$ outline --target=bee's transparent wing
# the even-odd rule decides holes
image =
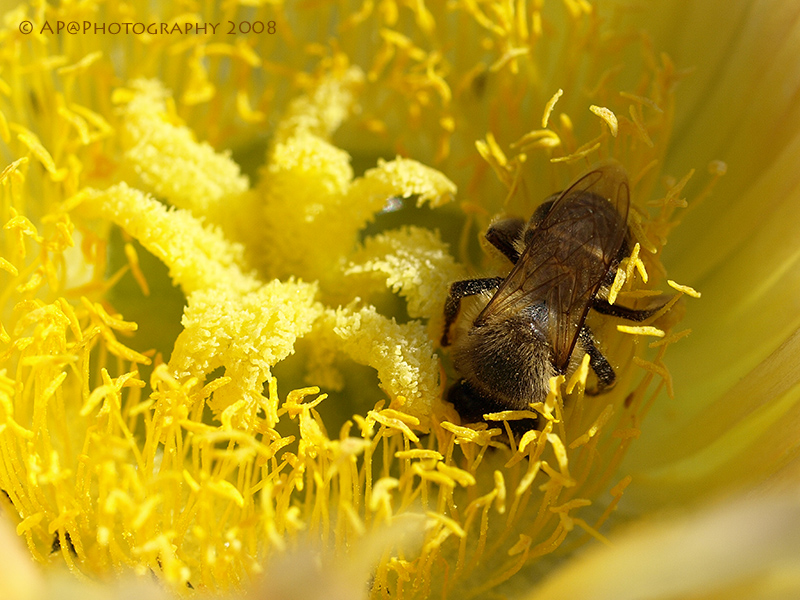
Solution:
[[[554,366],[562,372],[566,370],[576,341],[592,300],[620,250],[626,234],[630,194],[626,172],[618,162],[609,161],[599,164],[581,176],[559,195],[550,210],[541,221],[515,267],[475,321],[476,327],[486,320],[535,311],[536,317],[529,320],[551,344]]]

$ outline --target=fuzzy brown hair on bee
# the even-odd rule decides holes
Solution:
[[[448,398],[465,422],[480,422],[486,413],[529,409],[531,403],[544,401],[548,393],[550,377],[567,373],[576,348],[589,355],[589,366],[597,376],[600,390],[610,388],[616,380],[614,369],[599,350],[595,339],[585,322],[589,310],[633,321],[644,321],[661,308],[638,310],[608,303],[608,293],[620,261],[629,251],[630,234],[627,223],[630,200],[628,177],[623,167],[615,161],[605,161],[578,177],[566,190],[548,198],[527,221],[508,217],[492,224],[484,237],[514,265],[508,276],[458,281],[451,285],[444,311],[445,323],[441,346],[451,346],[450,330],[459,313],[462,298],[482,294],[489,300],[453,341],[452,358],[459,380],[449,389]],[[535,420],[513,421],[517,432],[535,427]]]

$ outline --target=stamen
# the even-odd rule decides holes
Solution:
[[[542,128],[547,128],[549,119],[552,112],[556,104],[559,99],[563,94],[563,89],[558,89],[556,93],[552,96],[545,106],[544,113],[542,119]]]

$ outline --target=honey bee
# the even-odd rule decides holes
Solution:
[[[451,285],[444,309],[445,323],[441,346],[450,346],[450,330],[459,312],[463,297],[481,294],[489,298],[485,306],[454,341],[452,353],[454,367],[460,378],[450,389],[448,397],[466,423],[481,421],[485,413],[528,409],[531,403],[545,401],[551,376],[567,373],[577,347],[589,356],[589,366],[597,376],[599,390],[610,388],[616,380],[614,369],[599,350],[595,338],[585,322],[589,310],[633,321],[643,321],[661,309],[638,310],[608,303],[608,295],[620,261],[628,254],[631,236],[627,224],[630,201],[630,190],[626,172],[618,162],[609,161],[599,164],[578,178],[564,191],[549,197],[534,213],[528,222],[515,218],[507,218],[491,224],[484,237],[514,264],[508,276],[458,281]],[[516,430],[531,428],[536,424],[531,420],[513,422]]]

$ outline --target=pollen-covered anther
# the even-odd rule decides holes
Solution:
[[[283,405],[283,410],[286,410],[289,416],[293,418],[305,411],[312,409],[321,403],[327,396],[327,394],[323,394],[309,402],[303,402],[307,396],[319,394],[320,390],[316,385],[310,387],[293,390],[287,395],[287,399]]]
[[[638,136],[648,148],[654,148],[655,145],[648,133],[642,112],[641,105],[637,104],[632,104],[629,108],[629,112],[635,128],[635,131]]]
[[[541,461],[541,469],[548,475],[549,479],[539,487],[542,491],[563,488],[575,487],[576,481],[568,476],[561,473],[552,468],[547,461]]]
[[[579,385],[581,389],[585,389],[588,376],[590,358],[588,354],[584,354],[578,367],[572,375],[566,385],[565,389],[567,394],[572,394],[573,390]],[[609,302],[611,304],[610,299]]]
[[[500,434],[501,430],[497,428],[479,430],[454,424],[446,421],[440,424],[442,428],[455,434],[455,443],[472,443],[482,446],[488,445],[491,438]]]
[[[17,132],[17,138],[45,168],[48,172],[53,181],[60,181],[67,173],[66,168],[58,169],[51,154],[42,143],[38,136],[33,132],[19,124],[14,123],[10,125],[10,129]]]
[[[439,525],[443,526],[446,530],[460,538],[466,537],[466,533],[459,523],[453,519],[437,512],[428,512],[427,515],[432,521],[430,525],[432,527]]]
[[[418,459],[425,460],[429,459],[439,461],[444,458],[442,454],[434,450],[420,449],[410,449],[412,450],[401,451],[397,451],[394,456],[399,459]]]
[[[482,416],[487,420],[502,421],[509,421],[536,418],[537,414],[531,411],[525,410],[509,410],[493,413],[487,413]]]
[[[621,332],[636,335],[663,337],[665,336],[665,332],[657,327],[651,326],[637,326],[617,325],[617,330]]]
[[[448,465],[442,462],[438,462],[436,465],[436,469],[444,475],[455,481],[463,487],[475,486],[476,482],[474,475],[462,469]]]
[[[518,447],[518,454],[524,455],[526,448],[531,444],[536,442],[539,438],[541,434],[539,431],[532,429],[524,433],[520,439]]]
[[[633,281],[633,272],[634,268],[638,271],[643,282],[647,284],[649,277],[646,268],[639,255],[641,247],[639,243],[637,242],[631,252],[631,254],[626,265],[626,277],[628,281]]]
[[[563,90],[559,88],[555,94],[549,99],[545,106],[544,111],[542,118],[542,127],[545,128],[548,126],[549,119],[556,104],[560,98],[563,94]]]
[[[672,280],[668,280],[667,282],[669,286],[678,291],[688,295],[694,298],[701,298],[701,293],[697,291],[693,288],[685,285],[679,284]]]
[[[573,163],[588,157],[600,149],[603,141],[608,135],[608,133],[604,131],[600,136],[583,144],[576,149],[564,156],[550,158],[550,163]]]
[[[681,331],[673,333],[660,340],[650,343],[649,346],[651,348],[655,348],[671,344],[687,336],[691,333],[691,329],[686,329]]]
[[[586,444],[599,433],[602,429],[609,421],[614,412],[614,406],[609,403],[588,430],[582,435],[569,444],[569,449],[574,449]]]
[[[511,187],[513,180],[514,167],[510,164],[508,159],[495,139],[494,135],[488,131],[485,141],[477,140],[475,143],[476,148],[481,156],[492,168],[498,177],[507,187]]]
[[[369,499],[369,507],[372,512],[388,520],[392,515],[392,499],[391,490],[395,489],[399,486],[399,482],[396,478],[390,477],[383,477],[376,481],[373,486],[371,496]]]
[[[527,553],[533,542],[533,539],[529,536],[524,534],[520,534],[518,540],[508,551],[508,556],[513,556],[518,555],[523,553]]]
[[[385,409],[381,411],[369,411],[366,419],[370,419],[382,425],[390,430],[395,430],[405,435],[409,439],[414,442],[420,441],[417,436],[409,427],[409,425],[417,427],[420,423],[419,420],[413,417],[391,409]]]
[[[544,148],[549,149],[559,147],[562,143],[557,133],[548,129],[534,130],[527,133],[518,140],[512,143],[510,148],[521,151],[528,151],[534,148]]]
[[[601,118],[605,122],[608,127],[612,137],[616,137],[618,130],[618,121],[616,115],[609,108],[592,105],[590,107],[590,111]]]
[[[548,384],[548,394],[544,403],[544,410],[543,414],[545,418],[552,417],[551,421],[560,421],[563,403],[560,390],[565,381],[565,377],[561,375],[550,377]]]
[[[592,504],[590,500],[586,499],[575,499],[559,506],[550,506],[549,510],[558,515],[562,526],[568,531],[571,531],[574,526],[574,520],[569,514],[570,511],[578,508],[589,506]]]
[[[633,357],[633,362],[638,366],[661,377],[665,383],[668,395],[672,398],[673,392],[672,378],[670,373],[666,366],[660,359],[655,362],[645,360],[638,357]]]

